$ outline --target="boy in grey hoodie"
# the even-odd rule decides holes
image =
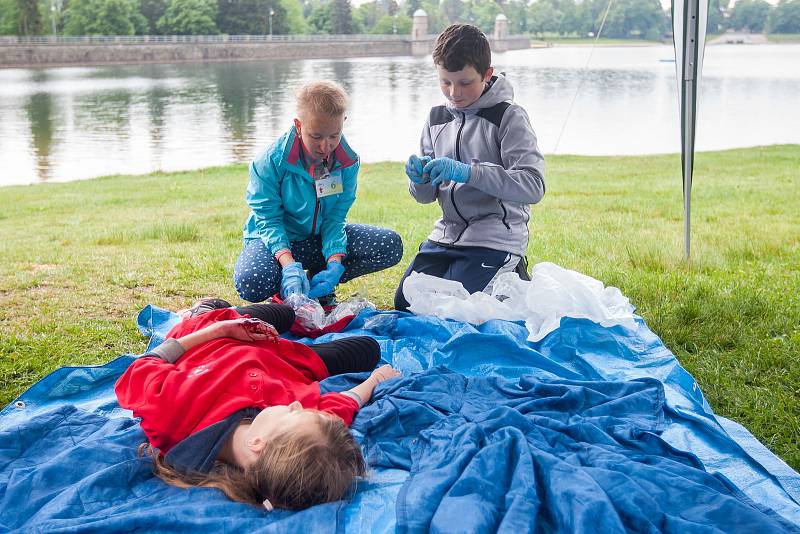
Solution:
[[[432,107],[421,137],[421,157],[412,154],[406,165],[410,193],[420,203],[439,202],[443,214],[403,276],[395,296],[395,308],[405,310],[409,305],[403,295],[403,281],[414,271],[461,282],[469,292],[490,291],[496,277],[503,272],[515,271],[525,280],[529,279],[525,257],[529,235],[530,205],[538,202],[544,196],[544,161],[527,114],[523,108],[513,103],[513,89],[503,74],[495,75],[491,62],[491,51],[485,35],[475,26],[454,23],[439,35],[433,54],[441,90],[447,100],[447,105]]]

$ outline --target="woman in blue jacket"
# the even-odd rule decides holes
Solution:
[[[297,94],[298,117],[290,129],[251,163],[249,183],[246,198],[251,211],[243,230],[244,248],[235,265],[234,282],[240,297],[251,302],[260,302],[279,292],[283,299],[298,292],[325,303],[333,303],[334,290],[338,284],[368,273],[379,271],[397,264],[403,255],[400,235],[391,230],[358,224],[345,224],[345,218],[356,197],[359,158],[342,136],[347,101],[346,92],[336,83],[320,81],[307,84]]]

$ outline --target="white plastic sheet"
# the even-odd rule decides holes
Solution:
[[[495,280],[491,295],[479,292],[470,295],[460,282],[452,281],[420,273],[413,273],[404,281],[403,288],[404,296],[410,304],[409,310],[418,315],[430,315],[477,324],[493,319],[524,321],[529,332],[528,341],[539,341],[558,327],[562,317],[585,318],[605,326],[621,325],[633,329],[637,328],[633,316],[634,308],[618,288],[605,286],[598,280],[549,262],[543,262],[534,266],[530,281],[522,281],[516,273],[503,273]]]

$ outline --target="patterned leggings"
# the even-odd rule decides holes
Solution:
[[[348,224],[344,227],[347,238],[347,251],[343,263],[345,271],[340,282],[345,282],[366,274],[379,271],[393,266],[401,260],[403,252],[402,240],[398,234],[392,230],[359,224]],[[281,279],[281,268],[279,263],[267,249],[261,240],[253,239],[246,244],[236,263],[234,271],[234,285],[241,298],[250,302],[261,302],[279,292]],[[316,235],[302,241],[292,242],[290,246],[293,257],[302,264],[311,276],[326,268],[326,261],[321,252],[322,246],[320,235]]]

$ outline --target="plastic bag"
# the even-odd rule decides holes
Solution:
[[[321,330],[335,323],[345,317],[357,314],[365,308],[375,308],[375,306],[364,297],[358,296],[352,299],[339,303],[328,315],[318,301],[301,294],[297,293],[291,295],[284,300],[284,303],[292,307],[295,312],[296,322],[308,330]]]
[[[475,324],[480,324],[490,319],[521,320],[525,318],[503,302],[486,293],[480,292],[469,294],[460,282],[448,280],[421,273],[413,272],[405,280],[403,284],[403,293],[410,305],[408,310],[419,315],[432,315],[443,318],[452,319]]]
[[[491,319],[501,319],[513,321],[524,321],[529,332],[528,341],[539,341],[559,326],[562,317],[585,318],[605,326],[622,325],[632,329],[637,328],[633,316],[634,308],[626,297],[615,287],[605,287],[602,282],[590,277],[548,262],[543,262],[534,266],[531,281],[522,281],[516,273],[510,272],[500,274],[494,282],[491,295],[479,292],[470,295],[461,283],[420,273],[412,273],[403,283],[403,293],[410,305],[409,310],[418,315],[429,315],[479,324]]]
[[[526,326],[530,333],[528,341],[539,341],[559,326],[562,317],[585,318],[604,326],[621,325],[634,330],[636,326],[633,316],[634,308],[617,287],[605,287],[603,283],[593,278],[548,262],[536,264],[532,271],[531,282],[522,282],[529,284],[525,295],[527,312]]]

